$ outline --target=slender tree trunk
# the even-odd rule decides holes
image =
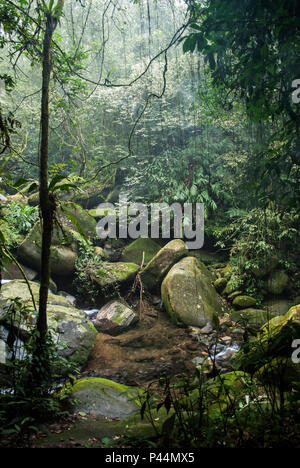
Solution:
[[[40,156],[40,205],[42,228],[42,244],[41,267],[41,279],[39,295],[39,311],[37,323],[37,329],[40,333],[41,341],[45,337],[47,330],[47,305],[50,275],[50,251],[52,236],[53,222],[53,218],[55,210],[55,201],[53,196],[49,194],[48,185],[48,157],[49,135],[49,91],[51,72],[51,44],[53,33],[56,27],[57,21],[51,14],[47,14],[46,29],[43,44],[43,70],[42,75],[43,79],[42,88],[41,119],[41,133]]]

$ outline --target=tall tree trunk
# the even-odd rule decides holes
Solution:
[[[41,341],[45,337],[47,330],[47,305],[50,275],[50,251],[52,236],[53,222],[53,218],[55,210],[55,201],[53,196],[49,194],[48,185],[48,157],[49,135],[49,91],[51,72],[51,44],[53,33],[57,24],[57,20],[49,13],[46,17],[46,29],[43,44],[43,70],[42,75],[43,79],[42,88],[41,119],[40,167],[40,193],[39,191],[42,228],[42,244],[41,267],[41,279],[39,295],[39,311],[37,323],[37,329],[40,335]]]

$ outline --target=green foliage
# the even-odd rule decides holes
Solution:
[[[20,202],[14,202],[7,205],[5,209],[5,213],[2,219],[2,224],[1,229],[4,235],[7,247],[9,248],[17,246],[31,229],[39,217],[38,208],[36,207],[31,207],[24,203]]]
[[[10,358],[2,368],[2,373],[5,367],[7,382],[0,394],[0,418],[1,422],[0,435],[4,438],[10,437],[13,444],[20,441],[24,444],[29,437],[37,431],[37,426],[40,422],[63,416],[71,403],[68,391],[60,392],[62,375],[72,380],[72,373],[77,371],[76,367],[58,354],[58,344],[54,344],[51,330],[47,333],[45,340],[41,341],[39,333],[32,324],[37,312],[21,302],[20,298],[16,298],[9,306],[5,325],[10,328],[7,342],[7,346],[10,352]],[[20,351],[20,338],[25,340]],[[24,327],[26,332],[24,337]]]
[[[212,379],[208,379],[199,371],[194,379],[184,374],[177,376],[172,379],[162,377],[156,392],[149,387],[144,396],[145,400],[141,407],[141,418],[149,421],[153,426],[156,436],[143,440],[137,437],[124,438],[129,446],[164,448],[228,448],[289,447],[298,446],[300,442],[297,433],[299,426],[299,419],[294,412],[297,405],[296,399],[286,400],[284,407],[280,409],[276,402],[277,395],[271,392],[269,386],[263,387],[248,375],[239,371],[218,375]],[[167,415],[161,423],[162,408]],[[124,444],[124,439],[120,442]]]
[[[91,302],[94,303],[96,299],[99,294],[99,289],[95,285],[92,279],[92,275],[97,271],[101,271],[101,267],[103,264],[103,260],[99,257],[95,256],[94,249],[93,245],[89,241],[85,240],[79,240],[79,254],[75,266],[75,278],[73,282],[78,294],[80,294],[83,298],[87,299]]]
[[[281,268],[293,274],[298,270],[296,266],[299,253],[298,245],[299,235],[299,215],[296,210],[292,210],[283,212],[271,204],[266,210],[259,208],[254,209],[245,214],[244,210],[236,210],[230,212],[231,222],[217,233],[218,238],[217,245],[230,248],[230,252],[231,262],[235,269],[236,273],[243,281],[245,291],[250,295],[257,297],[257,299],[262,299],[261,291],[263,290],[264,284],[262,280],[265,277],[279,264]]]

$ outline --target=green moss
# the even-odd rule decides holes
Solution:
[[[218,278],[216,281],[215,279],[214,286],[218,292],[222,292],[226,286],[227,282],[228,281],[224,278]]]
[[[124,392],[128,392],[131,388],[127,386],[104,378],[94,377],[87,377],[89,378],[84,378],[76,381],[74,385],[73,386],[73,391],[75,392],[83,389],[90,388],[99,388],[102,392],[103,388],[109,388],[114,389],[120,392],[120,393]],[[132,389],[133,393],[136,393],[137,389],[133,386]]]
[[[91,321],[88,321],[88,325],[91,330],[96,334],[98,334],[98,332],[94,325]]]
[[[138,270],[138,265],[131,263],[124,263],[120,262],[114,263],[104,262],[102,268],[97,270],[93,278],[96,283],[103,287],[125,282],[133,279]]]
[[[233,267],[229,264],[221,270],[221,275],[228,280],[229,280],[233,270]]]
[[[292,307],[284,316],[275,317],[267,322],[261,329],[260,332],[254,340],[250,343],[250,347],[247,348],[246,353],[242,350],[236,355],[236,359],[239,361],[242,368],[248,371],[253,372],[269,362],[276,357],[287,357],[291,358],[292,351],[291,344],[294,339],[298,339],[300,335],[300,305]]]
[[[234,298],[233,302],[232,302],[234,306],[241,309],[255,306],[256,304],[256,299],[252,297],[244,295],[242,296],[238,296]]]
[[[130,244],[126,246],[123,252],[122,259],[123,262],[132,262],[140,265],[142,261],[143,255],[144,252],[144,263],[147,264],[157,253],[160,249],[159,244],[152,239],[148,238],[138,238]]]

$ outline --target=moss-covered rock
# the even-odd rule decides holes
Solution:
[[[130,387],[102,378],[84,378],[84,379],[77,380],[72,388],[72,397],[76,399],[76,404],[75,411],[80,412],[88,412],[92,411],[96,414],[103,415],[110,418],[118,418],[122,420],[126,419],[138,413],[140,407],[138,403],[139,399],[138,397],[141,392],[137,387]]]
[[[39,271],[41,267],[41,235],[39,222],[33,228],[22,244],[20,246],[18,250],[18,259],[30,267]],[[51,258],[50,262],[51,266],[51,273],[59,275],[69,275],[74,271],[75,263],[77,259],[77,253],[68,246],[62,245],[51,245]]]
[[[100,208],[94,208],[89,210],[88,212],[90,216],[96,219],[99,219],[108,216],[116,216],[116,213],[114,209],[106,208],[102,208],[98,207]]]
[[[229,280],[231,275],[233,271],[233,269],[232,265],[228,264],[223,268],[222,268],[220,272],[223,277],[228,280]]]
[[[78,243],[81,238],[81,234],[86,238],[90,239],[94,237],[96,233],[96,222],[88,213],[77,204],[70,202],[66,202],[61,204],[58,210],[58,215],[62,229],[55,226],[53,232],[51,250],[51,272],[58,275],[65,276],[72,274],[77,259]],[[21,245],[18,250],[18,258],[27,265],[35,269],[40,270],[41,264],[41,231],[40,222],[37,222]]]
[[[215,323],[216,319],[221,308],[217,294],[211,283],[211,278],[210,273],[204,265],[199,262],[193,257],[186,257],[172,267],[163,282],[161,288],[162,299],[166,309],[172,319],[175,323],[198,327],[202,327],[208,323]]]
[[[227,280],[223,277],[222,277],[215,280],[214,285],[215,289],[219,292],[222,293],[222,290],[223,292],[226,286],[227,282]]]
[[[294,339],[299,339],[300,333],[300,305],[296,305],[289,310],[285,315],[275,317],[264,324],[256,338],[249,344],[246,351],[242,350],[237,354],[237,358],[244,369],[250,372],[254,372],[264,365],[268,363],[276,357],[286,357],[291,358],[292,351],[293,351],[291,346]]]
[[[107,252],[101,247],[98,246],[94,247],[94,250],[95,256],[99,257],[103,259],[107,259],[109,256]]]
[[[238,290],[239,291],[235,291],[229,294],[227,298],[229,300],[232,302],[233,301],[235,297],[243,295],[243,292]]]
[[[235,297],[232,303],[233,305],[234,306],[240,309],[244,309],[250,307],[252,307],[256,305],[256,299],[252,297],[245,295],[241,295],[243,296],[239,296]]]
[[[142,261],[144,252],[144,265],[148,263],[157,253],[160,249],[160,245],[157,242],[150,238],[138,238],[131,243],[127,246],[125,248],[122,255],[121,260],[123,262],[131,262],[140,265]]]
[[[180,239],[175,239],[166,244],[152,259],[143,270],[141,274],[141,278],[144,285],[148,290],[159,292],[161,284],[163,279],[174,264],[178,262],[181,258],[188,255],[188,251],[184,242]]]
[[[124,304],[118,301],[111,301],[100,309],[98,313],[94,322],[96,329],[100,332],[107,333],[113,335],[117,335],[127,330],[132,326],[138,322],[139,316],[132,310]]]
[[[60,205],[58,211],[58,215],[63,226],[68,228],[73,231],[78,231],[82,234],[89,239],[93,239],[96,235],[96,222],[94,218],[90,215],[88,211],[82,208],[79,204],[72,202],[65,202]]]
[[[278,295],[282,294],[289,282],[289,278],[287,274],[285,272],[281,271],[272,272],[267,281],[267,289],[270,294]]]
[[[82,366],[86,361],[94,345],[97,331],[91,322],[87,320],[86,316],[84,312],[72,306],[66,298],[49,292],[47,309],[48,327],[51,331],[53,337],[59,344],[59,354],[75,363],[77,365]],[[28,330],[35,324],[36,316],[33,312],[32,299],[31,294],[25,281],[19,280],[14,280],[2,286],[1,291],[0,318],[0,323],[5,326],[10,324],[10,319],[6,307],[14,298],[19,297],[24,305],[31,309],[24,315],[16,315],[14,319],[17,327],[23,339],[28,338]],[[39,283],[29,282],[30,286],[37,305],[39,297]]]
[[[98,284],[101,288],[105,288],[113,286],[119,284],[127,283],[133,280],[138,270],[138,265],[134,263],[129,263],[115,262],[117,263],[104,262],[101,267],[97,271],[93,272],[91,276],[94,282]]]

